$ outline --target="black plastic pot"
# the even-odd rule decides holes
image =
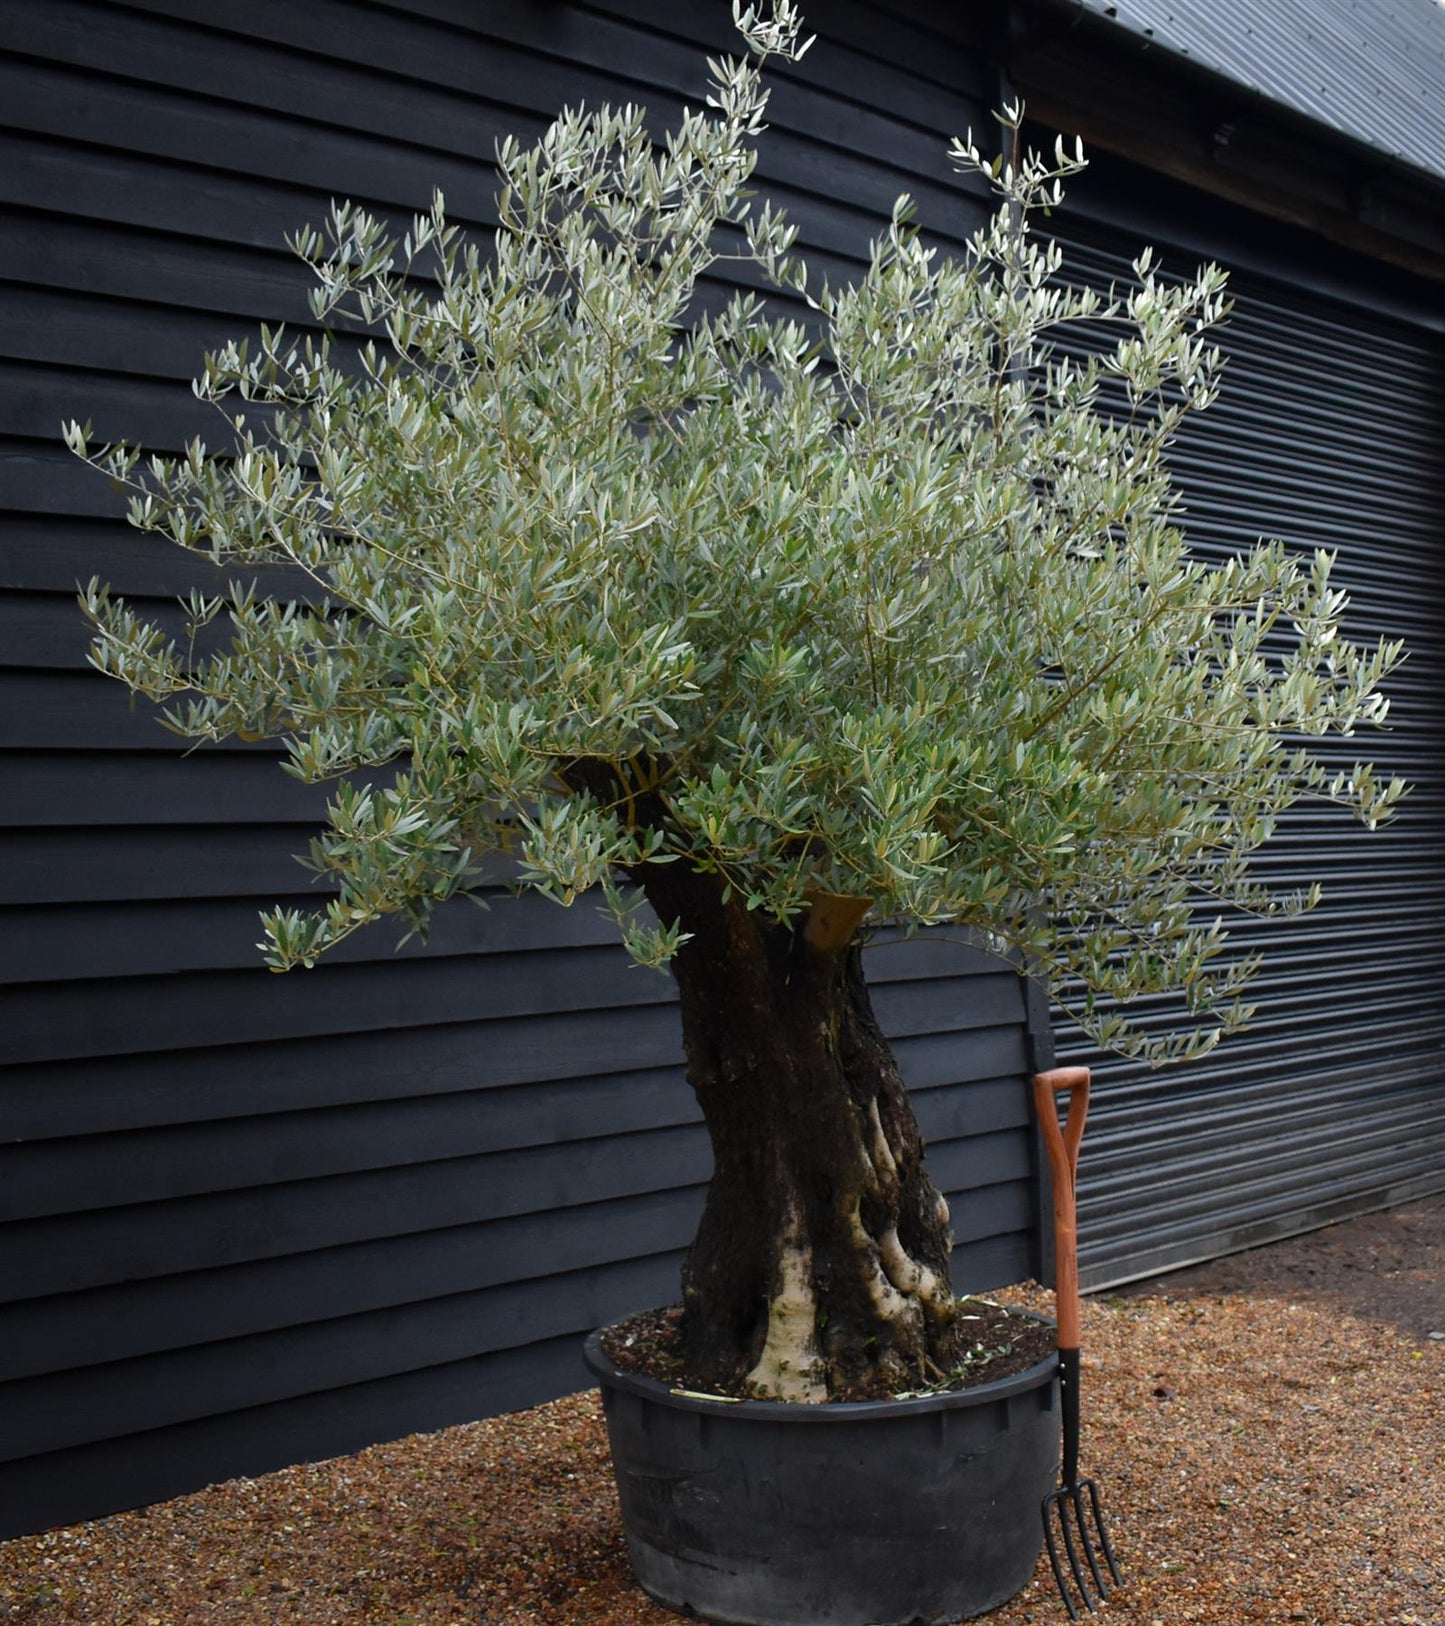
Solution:
[[[1028,1581],[1042,1545],[1039,1504],[1054,1482],[1058,1460],[1057,1361],[1054,1356],[1017,1376],[959,1392],[902,1401],[815,1405],[695,1398],[611,1365],[595,1332],[585,1344],[586,1364],[600,1382],[628,1546],[637,1581],[654,1600],[681,1613],[723,1626],[923,1626],[972,1618],[1008,1600]]]

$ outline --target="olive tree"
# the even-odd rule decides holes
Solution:
[[[1033,226],[1083,160],[1076,149],[1002,160],[956,140],[953,164],[997,190],[997,211],[956,256],[927,247],[901,199],[854,285],[827,287],[808,272],[786,219],[747,190],[766,106],[762,59],[805,49],[791,5],[738,15],[748,52],[712,63],[708,101],[656,141],[638,108],[565,111],[534,147],[500,146],[499,230],[484,251],[447,222],[442,198],[401,237],[349,204],[293,244],[312,270],[320,338],[272,331],[208,357],[196,391],[226,418],[220,441],[172,458],[70,444],[131,490],[130,520],[228,567],[291,565],[314,585],[294,599],[193,596],[176,639],[94,584],[83,594],[98,668],[167,705],[168,726],[192,740],[276,739],[293,776],[335,789],[308,863],[331,887],[325,906],[265,917],[266,959],[278,970],[306,964],[378,917],[401,913],[420,929],[440,902],[478,889],[487,862],[563,905],[600,898],[637,961],[676,977],[689,1077],[707,1119],[717,1170],[684,1272],[683,1350],[695,1377],[797,1401],[917,1387],[946,1356],[951,1322],[948,1207],[930,1181],[906,1089],[870,1006],[859,949],[878,923],[967,928],[1047,988],[1102,1045],[1160,1060],[1195,1056],[1243,1022],[1252,959],[1233,955],[1218,910],[1293,913],[1314,903],[1315,889],[1274,896],[1250,867],[1283,812],[1305,795],[1335,801],[1373,825],[1402,789],[1323,767],[1313,742],[1382,718],[1381,682],[1399,649],[1360,650],[1345,640],[1328,558],[1269,544],[1215,565],[1190,557],[1165,456],[1182,422],[1216,395],[1224,277],[1212,267],[1177,285],[1142,258],[1128,290],[1107,297],[1065,285],[1057,251]]]

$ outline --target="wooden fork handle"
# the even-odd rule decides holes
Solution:
[[[1055,1241],[1055,1284],[1059,1349],[1078,1350],[1080,1342],[1080,1318],[1077,1257],[1076,1176],[1079,1152],[1087,1115],[1091,1075],[1088,1067],[1063,1067],[1034,1075],[1033,1093],[1036,1115],[1048,1154],[1051,1176]],[[1069,1097],[1066,1118],[1060,1119],[1057,1096],[1066,1091]]]

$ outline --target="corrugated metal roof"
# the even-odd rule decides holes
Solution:
[[[1445,178],[1445,5],[1436,0],[1077,0],[1083,8],[1272,100],[1417,169]]]

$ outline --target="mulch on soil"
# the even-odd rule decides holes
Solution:
[[[986,1298],[968,1298],[958,1304],[947,1368],[939,1368],[934,1385],[914,1393],[958,1391],[1020,1373],[1049,1358],[1056,1347],[1055,1330]],[[603,1330],[603,1351],[617,1369],[636,1373],[668,1386],[735,1399],[750,1398],[744,1379],[720,1382],[687,1371],[680,1346],[680,1305],[644,1311]],[[903,1398],[886,1390],[839,1393],[832,1398],[846,1401]]]
[[[1100,1479],[1126,1575],[1100,1626],[1445,1626],[1445,1196],[1363,1219],[1085,1303],[1083,1468]],[[676,1620],[637,1592],[630,1579],[596,1400],[590,1393],[511,1416],[382,1445],[349,1457],[225,1484],[154,1507],[0,1545],[0,1621],[9,1626],[660,1626]],[[1067,1619],[1044,1563],[1023,1595],[990,1617],[991,1626],[1053,1626]],[[1023,1287],[995,1297],[1047,1310],[1049,1295]]]

